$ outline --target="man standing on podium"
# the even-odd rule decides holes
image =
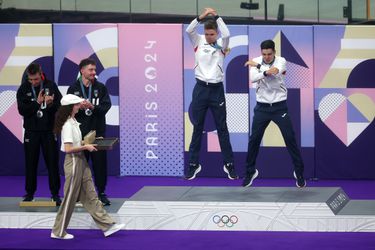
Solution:
[[[270,122],[273,121],[279,127],[285,142],[288,151],[292,159],[294,166],[294,170],[293,175],[296,180],[296,186],[301,188],[307,186],[303,176],[304,170],[304,164],[298,147],[296,142],[295,135],[289,115],[286,101],[287,99],[287,89],[284,82],[284,76],[286,72],[286,59],[275,55],[275,43],[271,40],[266,40],[261,43],[261,56],[255,58],[245,63],[245,66],[250,66],[250,78],[252,83],[256,83],[256,97],[257,103],[254,109],[254,114],[251,135],[249,139],[248,148],[246,169],[246,175],[243,182],[243,186],[247,187],[251,186],[252,182],[258,175],[258,171],[255,167],[256,159],[258,154],[261,141],[265,131]]]
[[[39,64],[31,63],[26,70],[26,78],[22,83],[17,92],[17,102],[19,114],[23,116],[24,138],[25,166],[26,170],[26,181],[25,186],[26,192],[23,201],[33,201],[35,192],[37,188],[37,173],[40,151],[41,148],[47,168],[49,177],[49,186],[53,201],[59,206],[61,202],[59,195],[60,183],[59,168],[58,164],[59,154],[56,135],[53,133],[53,129],[55,118],[55,114],[60,105],[60,101],[62,96],[56,84],[46,78]]]
[[[90,58],[86,58],[81,61],[79,65],[80,75],[76,82],[69,87],[67,94],[74,94],[86,100],[82,105],[82,109],[77,113],[76,118],[80,125],[80,129],[83,137],[92,130],[96,130],[96,137],[105,137],[106,125],[106,121],[105,116],[111,107],[111,101],[106,86],[96,80],[96,62]],[[107,155],[105,150],[101,150],[94,152],[84,151],[88,162],[91,157],[92,166],[94,174],[94,179],[98,194],[98,197],[105,207],[111,204],[105,193],[105,190],[107,182]]]

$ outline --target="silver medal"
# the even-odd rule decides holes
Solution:
[[[91,109],[87,109],[86,108],[85,113],[87,116],[91,116],[92,114],[92,110]]]
[[[38,118],[42,118],[43,116],[43,112],[40,110],[37,111],[37,116]]]

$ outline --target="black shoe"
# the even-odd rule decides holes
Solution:
[[[293,175],[296,180],[296,186],[300,188],[306,187],[306,182],[303,176],[301,175],[297,176],[295,171],[294,170]]]
[[[56,203],[56,206],[60,206],[62,202],[60,196],[58,195],[52,195],[51,199]]]
[[[23,201],[26,202],[30,202],[34,200],[34,196],[31,194],[27,194],[23,196]]]
[[[242,186],[247,187],[251,186],[253,181],[258,175],[259,174],[257,169],[255,169],[255,172],[251,174],[247,174],[242,184]]]
[[[99,200],[102,202],[103,206],[107,206],[111,205],[111,203],[107,197],[108,196],[104,193],[100,193],[98,196]]]
[[[225,173],[227,173],[229,179],[234,180],[239,178],[235,171],[235,169],[233,163],[226,163],[223,168]]]
[[[190,180],[194,179],[196,176],[201,170],[201,165],[199,164],[189,164],[189,167],[187,175],[185,175],[185,179]]]

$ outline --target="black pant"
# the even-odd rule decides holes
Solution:
[[[105,190],[107,182],[107,154],[105,150],[100,150],[102,151],[91,152],[85,151],[85,155],[88,163],[90,158],[91,158],[93,173],[94,171],[94,179],[95,185],[99,194],[105,192]]]
[[[25,166],[26,164],[26,178],[25,189],[28,195],[34,195],[37,188],[37,172],[40,152],[40,148],[41,148],[48,172],[49,178],[49,185],[50,191],[52,195],[58,195],[60,187],[60,180],[58,163],[59,155],[58,147],[56,139],[54,134],[50,131],[25,131],[24,138]]]
[[[206,113],[209,107],[211,109],[215,122],[218,134],[220,145],[224,160],[224,163],[233,163],[233,156],[232,147],[231,147],[228,129],[226,121],[226,106],[223,83],[211,84],[207,84],[198,80],[194,88],[192,99],[192,115],[194,128],[192,138],[189,149],[189,163],[199,164],[199,153],[201,146],[201,140],[204,127],[204,122]]]
[[[252,125],[252,131],[251,135],[249,139],[248,147],[247,162],[247,174],[252,174],[255,170],[256,159],[258,154],[261,141],[264,134],[265,130],[271,121],[273,121],[279,127],[285,142],[288,151],[292,159],[294,165],[294,169],[297,175],[303,175],[304,167],[303,161],[298,147],[296,142],[295,135],[289,115],[287,106],[286,101],[282,101],[271,105],[269,104],[257,103],[254,109],[254,115]]]

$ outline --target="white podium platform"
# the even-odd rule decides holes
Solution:
[[[300,189],[296,188],[256,187],[249,188],[235,187],[192,187],[186,186],[172,187],[148,186],[143,188],[127,200],[121,199],[112,199],[113,203],[110,207],[105,207],[111,215],[118,221],[127,224],[125,229],[138,230],[178,230],[265,231],[303,231],[326,232],[375,232],[375,200],[350,200],[341,188],[308,188]],[[9,211],[11,209],[12,198],[8,198],[8,209],[0,208],[0,228],[51,228],[54,221],[57,209],[45,210],[41,209],[27,210],[18,207],[16,211]],[[90,216],[83,208],[79,208],[73,215],[69,228],[97,228]],[[1,198],[1,205],[3,202],[5,198]]]

